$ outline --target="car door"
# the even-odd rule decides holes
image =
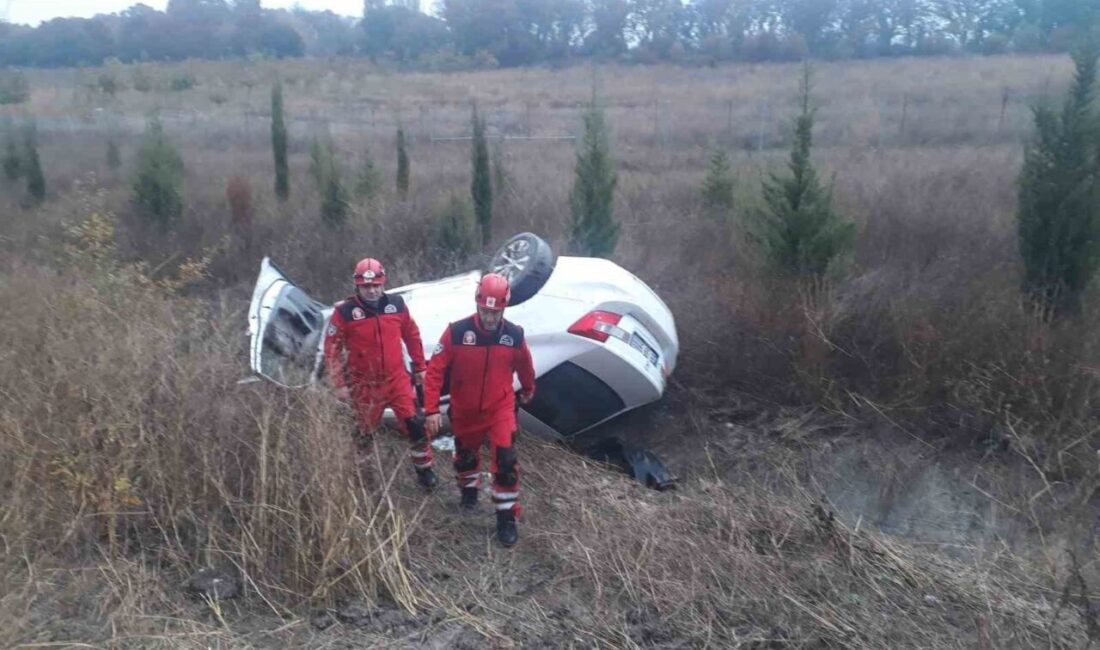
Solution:
[[[314,300],[289,280],[266,256],[262,261],[249,309],[250,365],[255,373],[279,385],[290,388],[307,386],[315,381],[321,371],[323,358],[321,344],[332,307]]]

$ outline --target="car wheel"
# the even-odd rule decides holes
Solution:
[[[511,291],[510,306],[519,305],[534,296],[545,284],[553,271],[556,259],[551,247],[546,241],[531,233],[521,233],[510,238],[496,253],[489,264],[488,271],[498,273],[508,279]]]

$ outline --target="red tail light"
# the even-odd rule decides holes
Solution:
[[[606,342],[611,335],[624,341],[629,341],[629,334],[617,326],[623,316],[610,312],[596,310],[589,313],[580,319],[569,328],[567,332],[602,342]]]

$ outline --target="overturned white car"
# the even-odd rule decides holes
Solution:
[[[536,370],[538,388],[534,400],[520,411],[520,424],[527,431],[546,437],[568,441],[617,415],[659,399],[675,366],[679,347],[673,316],[667,306],[644,282],[612,262],[600,258],[555,257],[547,243],[529,232],[512,237],[493,258],[489,268],[508,277],[513,297],[505,317],[524,328]],[[318,381],[323,375],[322,336],[333,307],[311,299],[265,257],[249,308],[252,371],[284,387],[299,387]],[[448,324],[474,313],[473,295],[482,272],[473,272],[387,290],[402,296],[419,325],[428,356]]]

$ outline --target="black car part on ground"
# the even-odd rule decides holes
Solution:
[[[635,478],[639,482],[650,488],[662,491],[675,488],[678,479],[672,475],[660,459],[650,451],[625,443],[619,437],[606,437],[578,450],[593,459],[612,466]]]
[[[526,232],[515,235],[507,240],[489,261],[486,271],[502,274],[509,282],[511,291],[510,306],[516,306],[530,299],[544,286],[554,269],[556,258],[552,249],[546,241],[532,233]]]

